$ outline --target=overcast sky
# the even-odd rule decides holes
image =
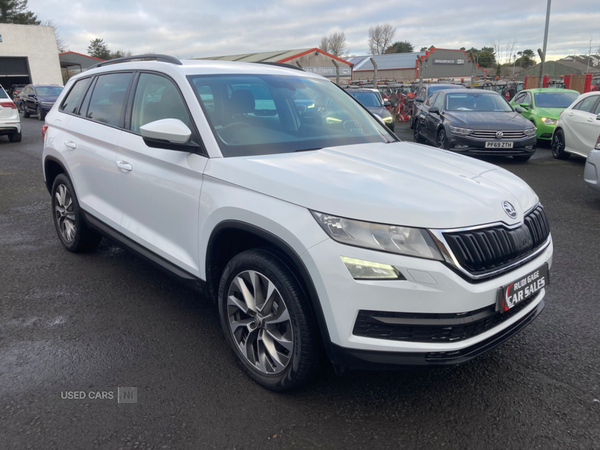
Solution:
[[[542,48],[547,0],[505,0],[501,1],[481,0],[424,0],[401,1],[337,0],[224,0],[219,1],[153,0],[136,1],[122,0],[29,0],[29,7],[42,21],[51,20],[58,26],[59,34],[69,50],[86,54],[91,39],[103,38],[111,51],[121,50],[139,54],[152,52],[171,54],[183,58],[317,47],[322,37],[336,31],[344,31],[350,55],[368,54],[368,31],[371,26],[387,23],[396,28],[395,40],[409,40],[417,51],[423,46],[433,45],[440,48],[483,47],[494,41],[504,47],[516,39],[516,50]],[[573,53],[586,54],[592,39],[592,53],[597,52],[600,42],[600,0],[553,0],[552,5],[548,50],[549,60]]]

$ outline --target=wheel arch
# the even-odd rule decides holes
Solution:
[[[71,179],[66,169],[62,163],[57,159],[51,156],[47,156],[44,161],[44,168],[45,182],[48,192],[51,192],[54,181],[56,177],[62,173],[66,174]]]
[[[296,251],[282,239],[270,232],[254,225],[236,220],[226,220],[219,223],[213,230],[208,241],[206,256],[206,272],[207,292],[212,301],[216,301],[218,293],[218,287],[221,276],[228,262],[236,255],[247,250],[260,247],[269,249],[289,266],[297,280],[309,302],[309,306],[317,322],[320,332],[322,341],[329,358],[333,360],[332,346],[325,319],[316,288],[307,268]]]

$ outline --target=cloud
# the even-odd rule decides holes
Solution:
[[[385,2],[366,3],[362,0],[240,0],[193,2],[185,0],[156,1],[83,0],[68,2],[61,0],[29,0],[29,8],[42,20],[53,20],[58,26],[58,32],[70,50],[86,53],[90,40],[102,37],[111,50],[130,51],[135,54],[151,52],[173,54],[183,58],[302,48],[318,46],[321,36],[344,30],[351,54],[366,54],[368,50],[367,36],[369,27],[387,22],[397,28],[395,40],[408,40],[417,48],[432,45],[449,48],[488,46],[492,40],[503,45],[517,40],[516,50],[542,47],[545,18],[545,2],[524,3],[516,0],[508,0],[496,3],[468,0],[452,4],[444,0]],[[600,21],[597,0],[573,0],[568,3],[555,4],[552,11],[548,49],[549,57],[575,53],[586,53],[591,39],[593,51],[600,45],[600,33],[597,26]]]

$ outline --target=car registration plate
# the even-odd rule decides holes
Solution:
[[[500,288],[498,297],[497,310],[503,313],[507,311],[535,295],[542,289],[549,284],[549,278],[548,263],[544,265],[528,274],[522,278],[506,286]]]
[[[513,148],[513,142],[507,142],[491,141],[487,141],[485,144],[485,148]]]

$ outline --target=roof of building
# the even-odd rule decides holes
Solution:
[[[556,77],[565,76],[571,74],[577,75],[584,74],[588,71],[590,73],[595,75],[600,74],[600,67],[595,67],[589,66],[589,70],[585,64],[571,61],[558,60],[560,61],[549,61],[545,62],[544,69],[545,75],[552,77]],[[519,73],[518,77],[522,78],[526,76],[539,76],[540,64],[538,64]]]
[[[312,52],[318,52],[335,59],[346,64],[351,64],[345,60],[330,54],[318,48],[304,48],[300,49],[284,50],[265,52],[251,53],[232,55],[217,56],[197,58],[192,59],[209,60],[218,60],[244,62],[277,62],[281,63],[303,56]]]
[[[372,55],[352,57],[347,59],[351,64],[354,64],[354,71],[373,71],[373,65],[371,62],[370,58],[373,58],[376,64],[378,70],[405,69],[416,68],[417,64],[416,62],[417,58],[425,54],[425,52],[412,52],[410,53],[398,53],[378,55]]]

